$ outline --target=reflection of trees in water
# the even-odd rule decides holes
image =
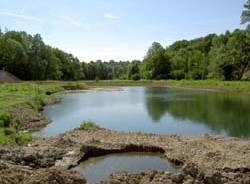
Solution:
[[[163,115],[167,112],[171,114],[174,118],[182,120],[187,119],[196,122],[205,124],[213,130],[218,131],[224,130],[229,136],[244,137],[250,137],[250,98],[244,95],[232,94],[214,93],[210,92],[205,92],[194,94],[188,95],[192,100],[186,100],[181,97],[185,93],[179,93],[177,92],[175,97],[171,96],[172,98],[176,98],[178,100],[163,98],[163,93],[167,94],[166,91],[162,91],[162,95],[153,95],[156,89],[152,88],[147,88],[145,92],[146,92],[146,106],[148,113],[155,122],[159,121]],[[156,93],[160,94],[159,88]],[[182,91],[187,93],[186,96],[190,91]]]
[[[148,99],[147,97],[146,104],[148,113],[154,122],[156,122],[160,121],[161,117],[165,114],[167,109],[166,106],[168,105],[167,101],[161,100],[159,98],[153,97],[149,97]]]

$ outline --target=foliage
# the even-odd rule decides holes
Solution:
[[[240,80],[249,72],[250,62],[250,30],[236,30],[231,33],[227,31],[224,35],[219,35],[211,34],[205,37],[188,41],[186,40],[176,42],[165,49],[158,43],[153,43],[144,59],[142,69],[143,77],[147,79],[171,79],[180,80],[185,79],[200,80],[209,79],[232,80]]]
[[[9,113],[4,112],[0,112],[0,127],[9,127],[10,125],[10,117]]]
[[[177,41],[165,48],[160,43],[154,42],[146,54],[142,62],[138,61],[123,61],[115,62],[114,60],[106,61],[97,60],[88,63],[82,62],[76,57],[59,49],[50,47],[44,43],[42,37],[38,34],[30,35],[25,32],[10,31],[4,32],[0,32],[0,69],[4,68],[21,79],[26,80],[102,80],[126,79],[133,80],[145,79],[150,80],[154,79],[158,80],[163,79],[175,79],[180,80],[184,79],[201,80],[209,79],[230,80],[238,80],[247,79],[250,72],[249,66],[250,60],[250,29],[244,30],[236,30],[232,32],[228,31],[223,35],[210,34],[204,37],[198,38],[191,40],[185,40]],[[241,18],[243,24],[250,22],[250,0],[247,0]]]
[[[143,63],[144,61],[144,71],[143,71],[145,79],[168,79],[170,73],[171,67],[168,55],[165,54],[165,49],[159,44],[161,43],[154,42],[150,48],[149,49],[146,56],[145,57]]]
[[[97,126],[93,121],[87,120],[89,121],[85,121],[81,123],[80,128],[82,130],[95,130],[99,128],[98,124]]]
[[[244,6],[245,9],[243,11],[241,17],[241,23],[244,24],[250,22],[250,0],[247,0],[246,4]]]
[[[133,60],[135,61],[131,61],[133,62],[129,64],[128,71],[128,79],[133,80],[140,80],[141,76],[140,75],[140,68],[141,62],[137,60]]]
[[[18,132],[15,128],[11,127],[7,128],[0,128],[0,145],[5,145],[9,144],[16,145],[21,145],[26,144],[26,143],[31,141],[32,139],[32,135],[30,133]]]

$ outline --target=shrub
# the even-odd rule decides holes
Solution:
[[[17,144],[22,145],[27,143],[31,141],[32,141],[32,135],[29,133],[19,132],[16,137],[16,140],[15,140]]]
[[[100,81],[98,80],[100,80],[98,76],[96,76],[95,81],[98,82]]]
[[[6,128],[4,129],[4,133],[6,136],[10,136],[15,134],[17,132],[12,128]]]
[[[9,127],[10,125],[10,117],[9,113],[3,112],[1,113],[0,114],[0,127]]]
[[[139,80],[140,80],[140,74],[136,73],[137,74],[133,74],[131,77],[131,79],[136,81]]]
[[[80,128],[82,130],[95,130],[99,128],[100,127],[93,122],[91,121],[85,121],[81,123]]]

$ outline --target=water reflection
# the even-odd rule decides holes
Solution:
[[[106,179],[113,173],[125,171],[132,173],[150,171],[154,170],[161,171],[175,172],[176,168],[171,165],[161,154],[149,153],[125,153],[121,154],[112,154],[104,156],[92,158],[88,160],[83,162],[78,166],[73,169],[79,173],[82,177],[86,178],[88,182],[92,183],[96,183]]]
[[[74,94],[69,94],[65,95],[61,103],[45,107],[43,114],[53,120],[52,123],[37,134],[44,136],[52,136],[74,128],[78,127],[83,120],[91,120],[96,122],[99,126],[113,130],[124,131],[138,131],[150,133],[186,135],[202,135],[207,134],[227,136],[234,136],[244,138],[250,137],[250,96],[240,94],[222,93],[166,88],[127,87],[120,91],[89,91],[84,93]]]
[[[209,127],[214,131],[219,132],[223,130],[230,136],[241,137],[249,137],[250,133],[250,100],[249,96],[240,94],[211,92],[188,90],[183,90],[163,88],[164,89],[154,88],[145,88],[146,106],[148,113],[155,122],[158,122],[167,113],[168,113],[175,118],[181,121],[185,120],[189,120],[196,123],[200,123],[205,125]]]

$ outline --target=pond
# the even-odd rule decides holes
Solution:
[[[208,134],[212,135],[231,136],[243,138],[250,138],[250,96],[241,94],[213,92],[197,90],[192,90],[168,88],[138,87],[124,87],[120,90],[108,91],[92,90],[81,93],[65,94],[61,103],[45,107],[43,114],[51,119],[53,122],[38,133],[43,136],[53,136],[71,129],[78,127],[83,120],[92,120],[102,127],[114,130],[123,131],[137,131],[151,133],[167,134],[190,135],[201,135]]]
[[[88,159],[88,160],[83,162],[78,166],[73,169],[79,173],[82,177],[86,178],[89,183],[93,184],[104,180],[108,178],[111,174],[123,171],[125,171],[130,173],[134,173],[150,171],[161,171],[176,172],[176,168],[171,165],[167,160],[168,159],[163,158],[161,154],[149,153],[123,153],[121,154],[112,154]]]

